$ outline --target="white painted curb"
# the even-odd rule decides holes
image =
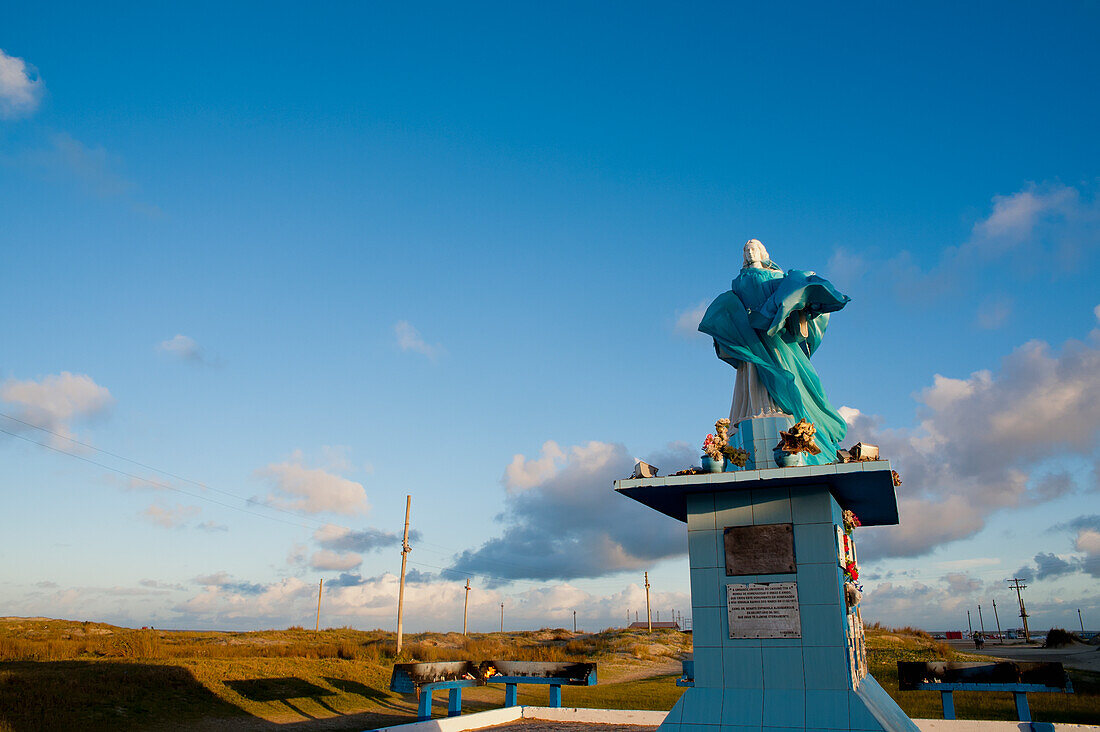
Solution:
[[[658,727],[668,713],[664,711],[590,709],[584,708],[559,708],[528,706],[517,706],[466,714],[460,716],[379,728],[372,732],[465,732],[508,723],[521,719],[533,719],[556,722],[650,726]],[[921,732],[1032,732],[1031,724],[1026,722],[966,720],[913,719]],[[1100,732],[1100,726],[1053,723],[1054,732]]]

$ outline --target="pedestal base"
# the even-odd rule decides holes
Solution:
[[[759,689],[733,688],[688,688],[660,726],[657,732],[773,732],[801,730],[855,730],[861,732],[919,732],[917,727],[871,675],[861,681],[858,690]]]

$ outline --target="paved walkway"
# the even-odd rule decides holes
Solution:
[[[1084,644],[1077,644],[1063,648],[1048,649],[1037,646],[1013,645],[999,645],[994,641],[987,640],[984,649],[980,651],[974,650],[972,642],[951,641],[950,644],[958,650],[967,653],[998,657],[1016,661],[1029,662],[1061,662],[1064,667],[1100,673],[1100,646],[1092,646]]]

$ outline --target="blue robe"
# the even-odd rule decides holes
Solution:
[[[805,455],[806,464],[823,464],[833,462],[840,442],[846,434],[846,423],[829,402],[810,359],[820,343],[828,324],[829,314],[843,308],[851,299],[838,291],[825,279],[810,272],[791,270],[784,274],[776,269],[744,267],[727,292],[717,297],[709,306],[699,326],[700,331],[712,336],[718,357],[736,367],[742,362],[752,363],[773,401],[786,413],[813,423],[816,429],[815,442],[822,451],[818,456]],[[808,337],[802,338],[798,327],[799,311],[803,311],[808,321]],[[791,315],[792,327],[786,327]]]

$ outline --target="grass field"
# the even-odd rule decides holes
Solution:
[[[96,729],[361,730],[415,719],[416,698],[387,692],[396,643],[392,632],[331,629],[318,632],[295,629],[246,633],[133,630],[95,623],[16,618],[0,620],[0,732],[46,729]],[[599,686],[563,688],[563,703],[569,706],[633,709],[669,709],[683,691],[674,684],[682,654],[690,652],[690,635],[666,630],[653,632],[616,630],[576,635],[562,629],[488,635],[416,634],[407,636],[402,660],[505,659],[520,660],[595,660],[599,665]],[[868,629],[871,671],[912,717],[939,718],[939,696],[933,692],[897,692],[896,660],[963,659],[949,648],[915,632]],[[1032,714],[1037,720],[1100,723],[1100,679],[1074,673],[1075,695],[1031,694]],[[960,718],[1013,719],[1010,694],[957,693],[956,705]],[[473,711],[501,706],[504,693],[501,684],[464,690],[464,710]],[[520,704],[546,705],[547,687],[520,686]],[[446,694],[436,694],[436,713],[445,714]]]

